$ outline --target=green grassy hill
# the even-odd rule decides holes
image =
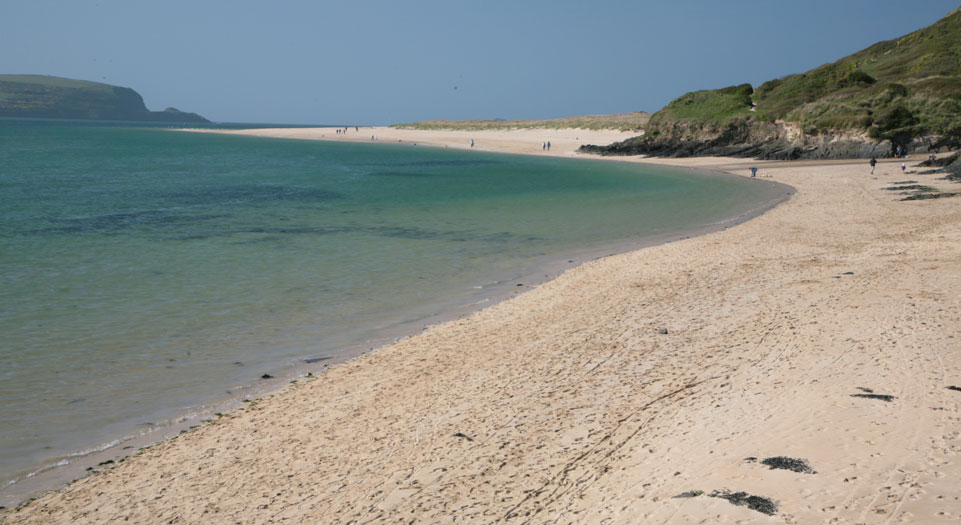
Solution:
[[[37,75],[0,75],[0,117],[86,119],[103,120],[178,122],[209,122],[198,114],[181,112],[173,108],[160,112],[152,112],[147,109],[141,96],[135,90],[95,82]]]
[[[854,54],[805,73],[765,82],[754,93],[757,118],[772,121],[782,119],[800,123],[804,131],[810,133],[840,130],[867,131],[872,138],[902,140],[929,134],[961,136],[961,8],[928,27],[890,41],[881,42]]]
[[[676,99],[651,117],[645,135],[608,148],[586,149],[605,153],[642,153],[677,156],[718,154],[778,158],[849,156],[870,156],[890,153],[897,144],[913,151],[935,147],[956,147],[961,145],[961,11],[960,7],[930,26],[899,38],[879,43],[849,56],[806,72],[768,81],[755,89],[749,84],[688,93]]]

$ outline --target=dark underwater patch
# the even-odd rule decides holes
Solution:
[[[341,193],[315,188],[308,188],[278,185],[264,185],[253,184],[242,185],[207,187],[200,187],[187,191],[180,191],[167,194],[165,199],[176,205],[184,206],[217,205],[237,203],[273,201],[303,201],[307,202],[337,200],[345,198]]]
[[[363,164],[363,166],[371,167],[390,168],[417,167],[459,167],[476,166],[496,164],[502,163],[503,161],[482,159],[474,159],[470,160],[438,160],[418,161],[391,163],[381,163]]]
[[[160,210],[146,210],[142,211],[113,213],[86,217],[71,217],[54,219],[51,227],[35,230],[31,233],[51,234],[112,233],[134,228],[149,227],[161,227],[201,222],[225,217],[227,215],[189,215],[178,213],[172,213]]]
[[[432,176],[425,173],[413,172],[391,171],[381,171],[379,172],[375,172],[365,173],[364,176],[371,177],[388,177],[411,178],[427,178]]]
[[[478,242],[496,244],[503,244],[511,242],[537,242],[545,239],[532,236],[520,238],[509,232],[482,233],[469,230],[438,230],[404,227],[363,227],[341,226],[323,227],[301,226],[288,226],[284,227],[258,227],[236,228],[207,233],[195,233],[179,237],[180,240],[194,240],[218,237],[226,237],[245,234],[261,234],[277,240],[277,236],[291,236],[300,235],[321,236],[337,234],[359,234],[392,238],[419,240],[437,240],[451,242]]]

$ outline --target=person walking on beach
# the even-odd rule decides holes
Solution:
[[[756,178],[756,176],[758,168],[756,167],[751,167],[750,169],[752,174],[752,178]]]
[[[550,141],[547,141],[546,143],[546,147],[548,152],[550,151],[551,145]]]
[[[474,146],[474,140],[472,139],[470,139],[470,147],[473,148]]]
[[[902,163],[900,167],[902,171],[902,173],[904,173],[906,169],[906,167],[905,163]]]
[[[877,163],[877,159],[873,157],[872,157],[869,162],[869,163],[871,167],[871,173],[873,176],[875,168],[875,167]]]
[[[542,150],[546,150],[546,142],[543,142],[542,145]]]

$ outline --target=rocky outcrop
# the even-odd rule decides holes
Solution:
[[[955,160],[950,164],[945,167],[942,171],[946,173],[946,179],[958,182],[961,182],[961,158],[955,156]]]
[[[644,135],[606,146],[586,145],[579,148],[581,152],[605,155],[644,155],[665,157],[724,156],[770,160],[867,158],[894,157],[897,145],[888,140],[875,141],[865,135],[845,134],[805,134],[789,123],[781,122],[774,123],[760,122],[748,118],[735,120],[721,126],[706,124],[695,124],[676,121],[653,126]],[[902,145],[905,152],[928,152],[938,137],[925,137]]]

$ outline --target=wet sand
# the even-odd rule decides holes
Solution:
[[[595,260],[483,311],[438,326],[296,384],[49,495],[0,518],[9,523],[137,522],[344,523],[350,522],[489,523],[837,522],[842,523],[923,522],[961,519],[961,431],[961,392],[947,388],[961,383],[961,198],[905,202],[884,186],[908,178],[957,192],[961,187],[929,175],[901,174],[897,163],[881,163],[872,178],[865,162],[765,163],[734,159],[681,159],[660,162],[747,174],[749,165],[760,165],[760,176],[794,186],[798,193],[788,202],[752,220],[720,232]],[[770,498],[778,507],[773,517],[709,494],[723,490]],[[473,136],[478,148],[519,134],[509,151],[541,148],[535,130]],[[815,473],[771,469],[760,462],[776,455],[806,460]],[[570,155],[590,132],[573,130],[575,139],[552,139],[552,155]],[[419,143],[463,143],[462,136],[426,131]]]

